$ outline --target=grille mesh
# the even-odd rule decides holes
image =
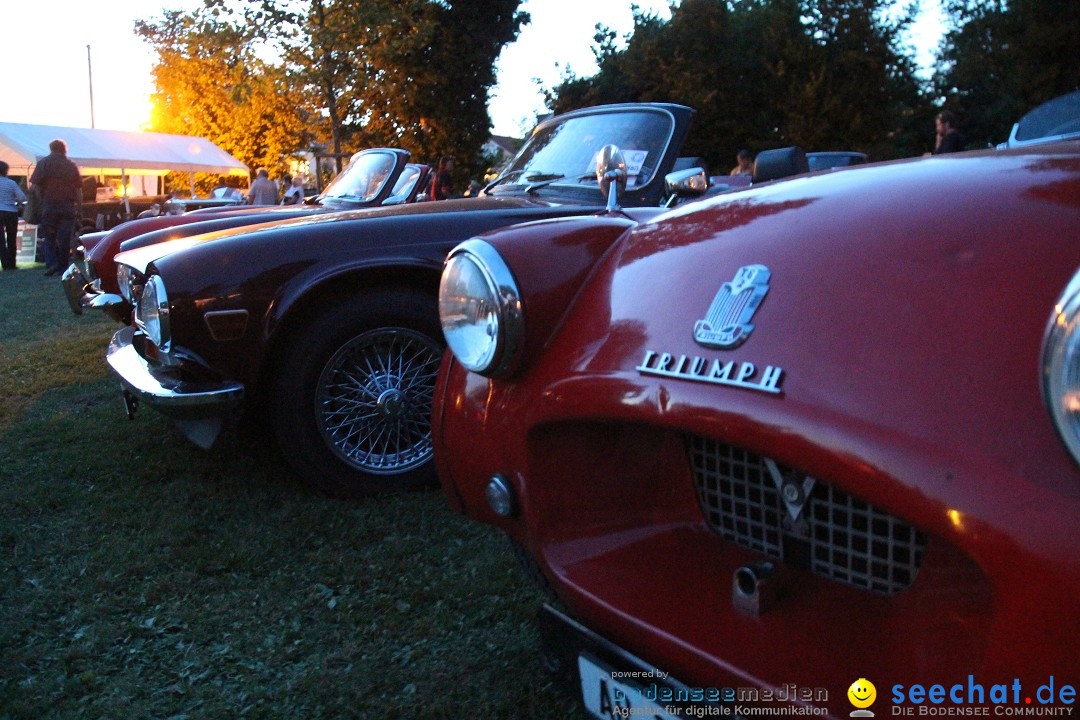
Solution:
[[[778,474],[784,481],[801,486],[807,476],[787,467],[772,463],[759,455],[705,438],[691,436],[687,443],[699,502],[709,526],[726,539],[780,561],[806,568],[819,575],[882,594],[895,594],[910,586],[918,572],[926,542],[925,535],[908,524],[840,490],[817,480],[794,518],[782,498],[774,478]]]

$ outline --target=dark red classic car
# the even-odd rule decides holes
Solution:
[[[552,601],[540,615],[551,662],[595,718],[802,715],[1063,715],[1074,712],[1080,665],[1080,139],[844,169],[705,199],[640,224],[624,213],[531,224],[474,237],[450,253],[440,287],[440,315],[449,348],[437,383],[433,432],[437,469],[454,508],[505,530]]]
[[[526,221],[593,214],[604,209],[607,200],[596,180],[596,154],[609,141],[623,145],[622,203],[654,216],[669,190],[694,196],[705,191],[703,171],[691,167],[667,182],[690,124],[692,110],[681,105],[643,103],[589,108],[554,117],[540,124],[514,160],[480,197],[328,213],[228,229],[157,243],[153,232],[131,241],[142,246],[116,255],[119,294],[134,307],[134,325],[115,334],[106,360],[121,382],[130,414],[141,404],[170,417],[194,442],[209,447],[226,423],[240,414],[266,419],[285,458],[309,484],[335,495],[359,495],[434,483],[430,426],[431,397],[443,347],[435,298],[446,252],[471,235]]]
[[[107,232],[84,235],[78,256],[61,278],[71,310],[78,315],[86,308],[102,310],[119,321],[130,322],[132,306],[120,295],[116,272],[115,256],[119,251],[220,230],[356,208],[412,203],[430,171],[430,166],[408,162],[410,155],[407,151],[390,148],[373,148],[356,153],[345,168],[327,187],[323,193],[300,205],[239,207],[229,200],[216,207],[203,204],[199,209],[185,211],[186,207],[198,202],[177,201],[166,204],[167,212],[162,215],[129,221]]]

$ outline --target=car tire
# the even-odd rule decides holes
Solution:
[[[286,459],[309,486],[332,496],[352,498],[415,489],[435,483],[432,458],[431,415],[434,387],[443,349],[435,297],[402,289],[357,295],[305,322],[298,332],[290,336],[269,388],[272,430]]]

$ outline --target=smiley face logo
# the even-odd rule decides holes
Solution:
[[[872,683],[864,678],[861,678],[856,681],[848,688],[847,695],[849,700],[853,706],[860,709],[864,709],[873,704],[876,698],[876,688]]]

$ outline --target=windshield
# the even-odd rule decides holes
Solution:
[[[387,205],[407,202],[412,194],[415,186],[422,172],[422,166],[410,164],[403,169],[396,182],[391,194],[383,203]]]
[[[1049,139],[1080,134],[1080,91],[1076,91],[1046,102],[1027,113],[1014,128],[1010,143],[1021,143],[1044,139]]]
[[[607,144],[616,144],[626,160],[628,175],[627,189],[633,189],[646,185],[652,178],[671,137],[674,126],[673,117],[662,111],[637,109],[628,111],[604,112],[574,117],[540,127],[491,187],[490,191],[499,192],[501,188],[529,187],[540,183],[574,184],[596,187],[595,166],[597,152]]]
[[[395,165],[395,156],[390,152],[371,152],[358,155],[346,168],[342,173],[333,180],[323,193],[323,197],[341,199],[357,202],[370,202],[377,197]]]

